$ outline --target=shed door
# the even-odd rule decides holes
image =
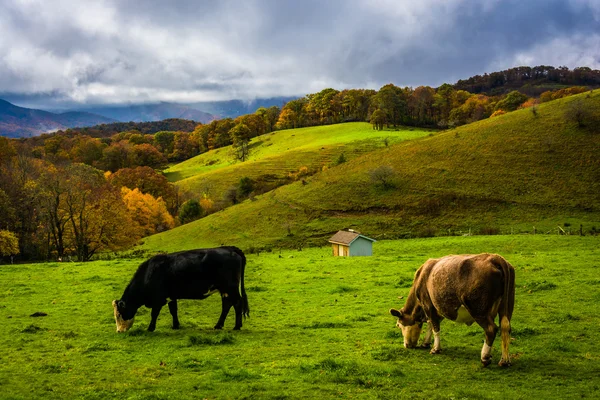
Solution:
[[[345,246],[340,246],[341,254],[343,256],[348,256],[349,254],[349,247]]]

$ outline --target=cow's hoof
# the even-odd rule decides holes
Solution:
[[[155,331],[155,327],[149,327],[148,330],[150,332],[154,332]]]
[[[485,367],[486,367],[491,364],[492,360],[491,361],[491,356],[490,358],[484,359],[481,360],[482,366]]]
[[[175,330],[181,329],[180,328],[180,326],[179,325],[175,325],[171,328]]]
[[[213,328],[216,330],[221,330],[223,327],[224,326],[218,325],[217,325]]]
[[[443,350],[439,348],[437,349],[433,348],[432,350],[431,348],[430,354],[440,354],[442,351]]]
[[[501,367],[507,367],[511,366],[511,365],[510,361],[500,360],[501,361],[497,364]]]
[[[432,346],[431,345],[430,343],[424,343],[419,346],[419,347],[423,349],[428,349]]]
[[[232,329],[235,330],[240,330],[241,328],[241,326],[236,326]]]

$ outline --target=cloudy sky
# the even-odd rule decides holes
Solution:
[[[390,82],[400,86],[438,85],[475,75],[521,65],[586,66],[600,70],[600,0],[237,0],[0,0],[0,96],[25,106],[61,107],[66,105],[166,101],[187,102],[303,95],[327,88],[378,88]]]

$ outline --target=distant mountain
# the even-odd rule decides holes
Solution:
[[[146,122],[159,121],[172,118],[192,120],[198,122],[207,123],[219,117],[186,105],[172,103],[162,102],[155,104],[148,104],[121,106],[99,106],[92,108],[81,109],[78,111],[85,111],[105,116],[121,122]]]
[[[81,126],[89,126],[114,122],[113,119],[87,112],[69,112],[57,114],[41,110],[25,108],[17,106],[4,100],[0,99],[0,136],[12,137],[12,138],[36,136],[46,132]]]
[[[298,98],[298,96],[294,97],[279,97],[259,99],[254,99],[249,101],[237,100],[192,103],[188,104],[191,107],[201,109],[207,112],[218,116],[221,118],[226,118],[228,117],[235,118],[241,115],[253,113],[259,108],[263,107],[267,108],[272,106],[283,107],[287,102]]]

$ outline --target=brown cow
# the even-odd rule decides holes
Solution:
[[[486,366],[491,363],[491,350],[498,328],[494,321],[499,314],[502,343],[502,355],[499,366],[510,366],[509,351],[510,333],[511,329],[510,322],[514,307],[515,285],[514,269],[504,258],[498,255],[488,253],[476,255],[451,255],[438,259],[428,259],[416,272],[413,285],[402,310],[391,309],[390,313],[398,318],[397,326],[402,329],[405,348],[416,347],[424,321],[428,323],[428,330],[421,345],[429,348],[432,331],[434,336],[434,345],[430,354],[440,353],[440,322],[444,318],[470,325],[475,321],[484,329],[485,339],[481,354],[481,362]]]

